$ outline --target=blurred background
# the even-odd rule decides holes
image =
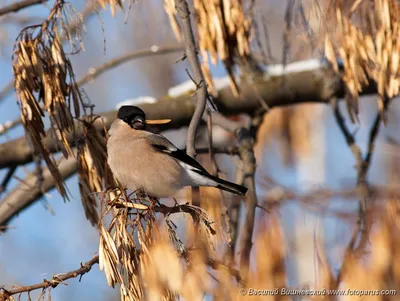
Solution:
[[[256,180],[258,197],[261,202],[282,186],[293,190],[301,194],[322,187],[329,189],[349,189],[356,185],[356,174],[354,158],[335,121],[331,107],[321,104],[303,104],[293,107],[274,108],[266,117],[260,129],[256,146],[257,164]],[[9,230],[0,235],[0,285],[26,285],[36,283],[57,273],[66,272],[77,268],[80,262],[88,261],[98,250],[99,238],[97,230],[86,220],[80,199],[77,177],[73,176],[67,182],[72,202],[63,202],[54,189],[11,221]],[[315,240],[317,236],[323,236],[323,246],[333,270],[338,271],[356,219],[357,199],[334,198],[327,201],[324,212],[309,209],[296,200],[286,200],[277,210],[284,234],[287,256],[285,260],[289,285],[295,285],[300,282],[313,283],[317,277],[315,269]],[[133,1],[129,10],[118,12],[114,19],[109,10],[88,14],[85,18],[86,33],[82,33],[84,50],[70,57],[75,74],[78,80],[92,68],[123,54],[152,47],[178,46],[163,7],[163,0]],[[175,63],[183,52],[146,57],[131,61],[110,70],[83,86],[86,96],[95,106],[96,113],[115,109],[120,102],[145,96],[156,98],[167,94],[169,88],[188,80],[185,70],[188,66],[186,61]],[[265,27],[259,29],[263,51],[269,53],[269,64],[321,58],[323,54],[322,48],[310,44],[307,34],[312,31],[318,39],[327,25],[318,13],[318,9],[323,10],[326,5],[325,1],[300,1],[288,0],[294,8],[291,33],[285,37],[287,12],[287,1],[256,1],[255,19]],[[23,27],[41,22],[48,14],[54,1],[47,1],[45,5],[36,5],[0,18],[0,91],[13,79],[11,59],[15,39]],[[392,185],[393,173],[397,172],[398,148],[392,141],[400,141],[398,130],[398,104],[394,100],[388,115],[388,125],[381,128],[368,179],[375,185]],[[91,272],[83,276],[82,283],[75,279],[69,280],[67,285],[61,285],[52,292],[52,300],[119,300],[119,291],[108,287],[103,273],[95,265]],[[360,123],[352,127],[362,151],[366,152],[369,130],[378,109],[376,97],[362,97],[360,104]],[[0,99],[0,124],[20,117],[15,95],[12,91]],[[179,147],[184,147],[186,128],[165,134]],[[20,125],[0,136],[0,143],[23,136],[23,129]],[[8,188],[10,191],[33,167],[32,163],[18,170]],[[222,170],[230,172],[229,177],[233,179],[232,160],[226,155],[217,155]],[[211,73],[214,78],[226,76],[226,72],[221,63],[211,68]],[[71,1],[78,13],[84,10],[86,3],[82,0]],[[350,213],[348,218],[341,218],[332,213],[335,209]],[[304,28],[301,15],[301,9],[306,16],[310,28]],[[289,42],[291,51],[284,58],[285,38]],[[257,218],[268,218],[264,211],[257,210]],[[15,1],[0,0],[0,8]],[[6,170],[0,170],[0,179],[5,175]],[[219,135],[228,135],[221,130]]]

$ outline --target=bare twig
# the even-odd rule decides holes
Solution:
[[[234,132],[239,144],[239,155],[242,161],[244,184],[248,189],[245,202],[245,217],[242,234],[239,243],[240,265],[242,279],[246,282],[250,261],[250,254],[252,246],[252,241],[255,219],[255,210],[258,203],[256,193],[256,187],[254,178],[256,169],[256,161],[254,153],[254,138],[251,134],[256,133],[246,128],[241,124],[228,119],[219,113],[213,113],[213,123],[218,125],[229,131]],[[257,128],[261,122],[261,121],[257,124]]]
[[[190,65],[196,84],[196,97],[197,95],[196,109],[190,122],[187,137],[186,146],[187,154],[192,157],[195,157],[195,138],[197,131],[199,125],[205,110],[207,102],[207,89],[206,84],[200,65],[199,59],[197,55],[197,50],[194,36],[191,24],[189,8],[187,2],[184,0],[176,0],[175,3],[177,11],[182,23],[182,30],[185,47],[185,53]]]
[[[315,34],[312,29],[306,17],[304,9],[303,3],[304,2],[300,1],[298,3],[298,11],[299,11],[302,24],[307,34],[307,36],[310,42],[311,49],[313,50],[317,48],[317,44],[316,39],[317,41]]]
[[[14,86],[14,80],[10,80],[3,88],[0,92],[0,101],[6,97],[11,93],[13,92]]]
[[[207,128],[208,140],[209,158],[212,163],[212,164],[214,171],[214,175],[217,176],[218,176],[219,171],[220,171],[216,160],[215,157],[215,153],[213,147],[213,142],[212,123],[212,116],[209,112],[207,115]],[[222,196],[222,191],[221,194]]]
[[[292,22],[294,6],[294,0],[287,0],[287,4],[285,12],[285,28],[283,38],[283,62],[282,62],[284,67],[286,66],[289,60],[290,54],[290,35],[292,26]]]
[[[49,0],[22,0],[24,1],[17,2],[4,7],[0,8],[0,16],[13,12],[16,12],[22,9],[38,4],[45,2]]]
[[[212,119],[213,125],[217,125],[221,127],[227,131],[232,133],[235,134],[237,130],[238,130],[244,125],[240,123],[229,119],[220,113],[213,113],[212,115]]]
[[[334,113],[335,118],[337,123],[345,138],[347,144],[351,150],[355,159],[356,163],[356,167],[359,172],[360,172],[363,159],[362,158],[362,154],[360,149],[356,143],[353,134],[351,134],[345,123],[345,121],[340,111],[338,100],[335,96],[333,99],[332,97],[332,102]]]
[[[212,147],[212,150],[213,154],[225,154],[233,156],[234,155],[239,155],[239,148],[235,146],[230,146],[226,147]],[[196,148],[196,154],[209,154],[210,152],[210,148]]]
[[[18,118],[12,121],[8,121],[3,124],[0,124],[0,136],[4,134],[9,130],[13,128],[22,123],[22,119],[20,118]]]
[[[215,270],[217,270],[221,268],[228,268],[230,274],[235,277],[235,278],[240,284],[243,281],[240,275],[240,271],[236,269],[231,266],[227,266],[223,263],[221,261],[209,258],[208,261],[208,265]]]
[[[12,177],[14,173],[17,168],[16,166],[12,167],[11,167],[4,178],[0,186],[0,196],[6,189],[8,184]]]
[[[278,61],[273,57],[271,48],[271,44],[269,34],[266,17],[263,14],[262,18],[262,22],[264,31],[265,41],[266,39],[266,44],[268,59],[273,62],[274,62]]]
[[[97,67],[89,69],[88,73],[78,80],[77,83],[80,87],[81,86],[96,78],[105,72],[113,68],[132,60],[136,59],[150,56],[155,55],[161,55],[181,51],[184,49],[180,46],[166,47],[160,47],[155,45],[147,49],[145,49],[136,51],[122,55],[116,58],[112,59],[105,63]]]
[[[70,37],[74,34],[79,34],[78,30],[81,30],[81,25],[84,25],[91,16],[93,16],[96,11],[97,7],[99,7],[99,3],[96,1],[90,1],[85,5],[84,9],[80,12],[78,16],[76,16],[68,26],[64,33],[61,37],[61,41],[68,41]]]
[[[99,260],[99,256],[97,255],[90,260],[84,263],[81,263],[81,267],[75,270],[65,273],[53,275],[52,280],[44,280],[43,282],[32,285],[27,286],[23,286],[18,288],[7,290],[3,288],[0,288],[3,292],[0,293],[0,300],[2,301],[9,300],[9,297],[13,295],[20,294],[26,292],[30,292],[34,290],[40,289],[55,288],[66,280],[80,276],[79,282],[82,276],[90,271],[93,265],[98,264]]]
[[[377,137],[382,119],[383,114],[378,112],[370,131],[368,146],[368,150],[366,156],[363,158],[360,148],[356,145],[354,136],[350,132],[346,126],[344,119],[340,112],[338,104],[336,99],[333,99],[334,113],[336,120],[353,154],[356,161],[357,173],[357,190],[360,198],[359,205],[358,219],[349,243],[346,249],[342,265],[338,274],[336,285],[339,286],[341,281],[342,276],[346,271],[348,264],[351,259],[351,255],[355,249],[362,250],[368,241],[370,229],[372,225],[368,222],[366,213],[367,209],[367,202],[371,194],[371,190],[367,180],[367,175],[370,165],[375,145],[375,141]],[[386,110],[389,104],[391,99],[386,99],[384,102],[384,110]],[[358,247],[356,247],[356,242],[360,236]]]

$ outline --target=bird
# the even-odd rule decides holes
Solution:
[[[161,134],[153,133],[148,130],[148,125],[169,123],[170,119],[152,120],[146,120],[146,113],[137,106],[126,105],[119,108],[116,120],[112,123],[108,132],[109,136],[107,142],[108,164],[115,178],[123,187],[132,191],[143,190],[150,196],[158,198],[172,197],[181,189],[188,186],[197,187],[204,186],[213,187],[230,192],[237,195],[244,196],[247,191],[246,187],[224,180],[212,175],[193,158],[177,147]]]

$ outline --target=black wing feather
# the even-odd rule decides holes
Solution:
[[[184,163],[194,167],[193,170],[197,170],[196,169],[200,171],[205,172],[205,176],[210,174],[205,170],[205,168],[200,165],[196,160],[189,156],[183,151],[177,148],[173,150],[169,149],[167,146],[158,144],[151,144],[154,149],[161,152],[169,154],[172,157]]]
[[[224,190],[228,191],[235,194],[241,195],[245,195],[247,191],[246,187],[227,181],[211,175],[194,159],[181,150],[176,147],[164,137],[160,135],[153,135],[150,139],[151,143],[150,144],[154,150],[164,153],[183,163],[187,164],[190,169],[195,172],[212,180],[216,183],[215,187]]]

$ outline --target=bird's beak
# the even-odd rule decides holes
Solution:
[[[150,125],[165,124],[171,122],[171,119],[158,119],[156,120],[146,120],[146,123]]]

